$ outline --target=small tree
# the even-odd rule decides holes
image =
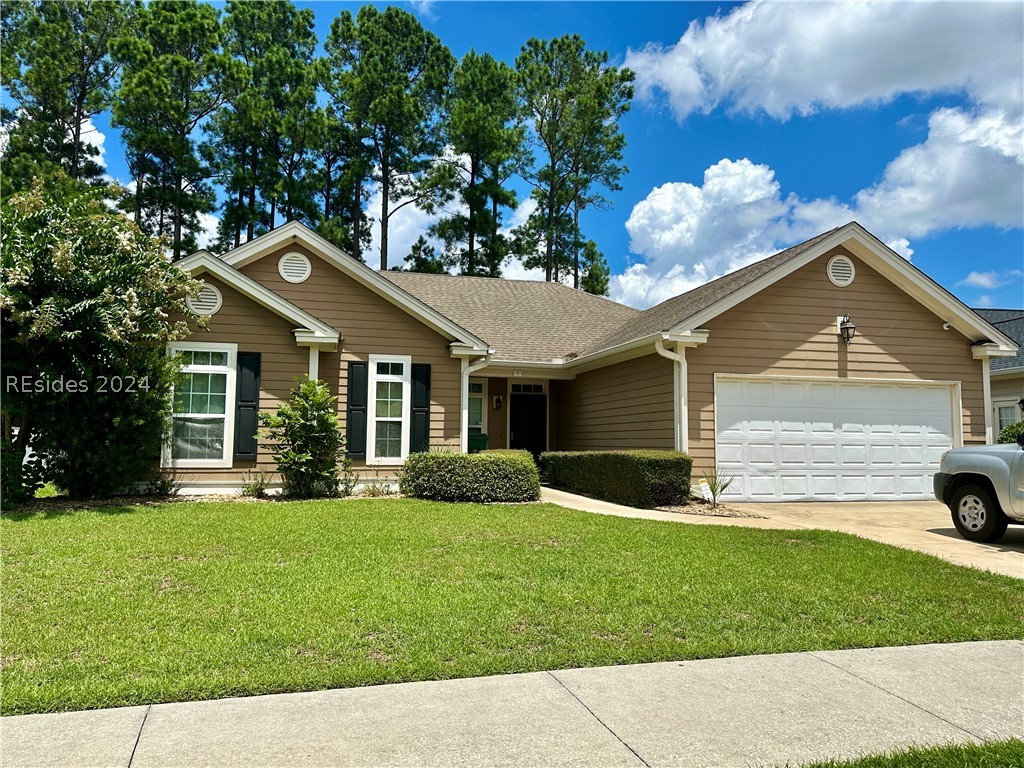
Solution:
[[[185,297],[201,285],[166,261],[161,243],[144,235],[126,216],[110,211],[103,202],[104,191],[79,192],[63,176],[45,186],[37,180],[32,189],[6,199],[0,211],[4,224],[0,241],[2,333],[4,341],[3,454],[4,499],[13,500],[37,482],[25,460],[31,450],[41,458],[46,478],[74,496],[104,496],[124,489],[139,478],[158,457],[169,417],[169,393],[177,369],[164,351],[168,342],[187,336],[187,324],[169,319],[186,313]]]
[[[289,401],[281,405],[275,414],[261,412],[259,416],[261,423],[266,429],[263,436],[273,441],[270,448],[284,481],[284,494],[300,498],[331,497],[349,494],[354,486],[350,460],[344,453],[344,436],[336,414],[336,399],[322,381],[306,377],[292,391]]]

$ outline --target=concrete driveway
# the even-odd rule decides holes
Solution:
[[[730,508],[744,513],[759,515],[779,527],[798,528],[816,528],[840,531],[885,543],[934,555],[956,564],[980,568],[1024,579],[1024,526],[1011,526],[1001,541],[985,544],[968,541],[960,537],[953,525],[949,510],[936,500],[910,502],[794,502],[729,504]],[[714,518],[725,521],[729,518]]]

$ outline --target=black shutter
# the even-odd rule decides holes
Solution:
[[[427,364],[412,364],[412,392],[410,441],[409,452],[423,452],[429,449],[430,391],[430,380],[431,366]]]
[[[346,439],[348,456],[353,459],[366,459],[368,380],[368,362],[351,361],[348,366],[347,396]]]
[[[237,356],[237,391],[234,436],[234,461],[252,461],[256,460],[259,402],[261,354],[254,352],[239,352]]]

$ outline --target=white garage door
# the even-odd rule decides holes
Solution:
[[[735,478],[725,497],[736,500],[865,500],[922,499],[931,498],[933,474],[937,471],[941,454],[953,446],[952,393],[949,385],[774,379],[763,377],[727,378],[716,378],[716,454],[719,473]]]

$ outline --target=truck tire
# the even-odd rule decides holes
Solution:
[[[980,486],[967,484],[962,486],[955,491],[949,503],[953,523],[960,535],[969,540],[980,542],[991,542],[999,539],[1006,533],[1008,521],[989,491]]]

